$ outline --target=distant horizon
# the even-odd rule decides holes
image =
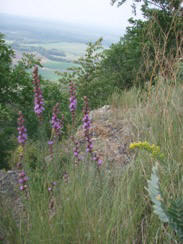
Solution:
[[[108,28],[95,25],[90,25],[82,23],[73,23],[61,20],[52,20],[44,18],[38,17],[34,17],[17,15],[8,13],[0,13],[0,32],[2,32],[7,40],[11,40],[14,36],[18,37],[17,33],[24,39],[29,38],[30,34],[34,40],[38,40],[40,41],[45,38],[51,40],[53,43],[53,39],[58,41],[62,41],[66,40],[66,42],[78,42],[87,44],[89,42],[93,42],[102,37],[103,39],[103,46],[107,47],[114,43],[118,42],[125,33],[125,28],[118,31]],[[35,33],[33,35],[29,33]]]
[[[83,42],[87,43],[88,41],[95,42],[98,38],[103,37],[103,46],[108,46],[114,43],[119,41],[122,36],[124,36],[126,29],[121,28],[121,29],[116,31],[111,28],[107,28],[104,26],[90,25],[82,23],[75,23],[69,22],[62,20],[52,20],[44,18],[38,17],[34,17],[18,15],[7,13],[0,13],[0,32],[4,33],[6,37],[11,29],[11,33],[14,29],[21,31],[22,30],[33,28],[36,31],[40,29],[42,33],[46,33],[51,31],[53,34],[58,36],[69,35],[75,36],[76,42],[79,37],[79,42]]]
[[[122,25],[119,29],[110,27],[112,26],[108,27],[103,25],[99,25],[94,23],[87,23],[70,21],[59,19],[51,19],[44,17],[34,16],[30,16],[14,14],[2,12],[0,10],[0,19],[2,15],[6,16],[10,15],[9,16],[20,18],[23,18],[32,20],[36,21],[36,20],[41,22],[50,23],[61,23],[59,24],[63,23],[68,24],[74,26],[81,26],[85,28],[89,28],[88,27],[92,29],[95,28],[98,30],[104,31],[105,32],[110,30],[111,33],[118,36],[120,35],[121,36],[124,32],[126,28],[125,26],[125,29]],[[129,24],[130,26],[130,23]]]
[[[109,30],[119,35],[129,24],[128,19],[133,16],[131,6],[133,1],[130,0],[125,3],[118,9],[116,5],[111,7],[110,0],[71,0],[67,1],[53,0],[50,3],[50,0],[33,0],[29,1],[21,0],[1,0],[0,13],[4,14],[3,13],[17,16],[43,20],[51,22],[52,21],[59,21],[64,22],[70,24],[81,25],[87,27],[97,27],[98,29]],[[138,7],[137,14],[137,18],[141,17],[140,16],[140,11]]]

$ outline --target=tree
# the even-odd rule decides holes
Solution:
[[[170,14],[174,14],[176,12],[180,12],[182,8],[181,6],[182,0],[132,0],[132,7],[135,8],[136,6],[136,4],[141,3],[142,5],[142,10],[145,16],[150,11],[148,10],[156,8],[162,11],[166,12]],[[111,3],[112,5],[117,4],[118,7],[122,6],[124,3],[128,1],[129,0],[111,0]]]

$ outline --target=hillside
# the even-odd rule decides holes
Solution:
[[[16,48],[42,54],[45,60],[43,68],[59,70],[63,60],[71,64],[75,55],[77,65],[71,68],[65,64],[64,72],[57,72],[60,78],[56,83],[41,76],[42,66],[39,59],[29,53],[25,54],[18,62],[14,62],[14,52],[1,33],[0,36],[0,170],[0,243],[45,243],[118,244],[155,244],[176,244],[183,243],[183,202],[182,193],[183,155],[182,151],[183,139],[183,51],[181,1],[154,0],[150,1],[142,0],[134,3],[141,3],[144,20],[131,18],[125,35],[106,49],[101,38],[87,43],[81,56],[79,48],[84,43],[62,42],[43,40],[28,42],[26,37],[24,43],[14,43]],[[115,0],[111,3],[120,5],[127,1]],[[72,44],[73,52],[68,52]]]

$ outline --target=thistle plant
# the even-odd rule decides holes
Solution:
[[[40,81],[38,75],[38,68],[39,67],[35,66],[33,72],[33,76],[34,92],[34,110],[37,116],[40,121],[42,120],[42,114],[44,110],[44,102],[41,89],[40,86]]]

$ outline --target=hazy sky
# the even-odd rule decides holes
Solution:
[[[115,30],[119,30],[127,26],[127,21],[132,15],[131,7],[129,3],[119,8],[115,6],[111,7],[110,0],[0,0],[0,12],[12,14],[33,17],[39,17],[49,19],[63,20],[67,22],[83,23],[85,24],[96,25],[107,28],[107,27],[111,28],[111,27]]]

